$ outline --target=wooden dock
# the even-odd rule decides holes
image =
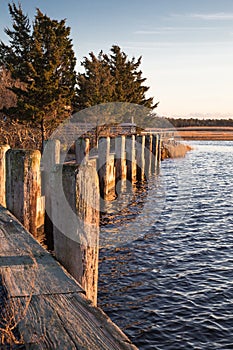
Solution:
[[[10,349],[13,344],[18,343],[24,345],[26,349],[58,349],[69,350],[73,349],[92,350],[98,349],[103,350],[137,349],[117,326],[98,308],[93,306],[85,296],[84,290],[52,256],[49,252],[45,250],[8,210],[0,205],[0,280],[4,288],[0,288],[0,291],[4,289],[6,298],[0,304],[1,317],[0,322],[0,349]]]

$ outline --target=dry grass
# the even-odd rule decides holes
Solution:
[[[176,136],[185,140],[233,140],[233,128],[229,127],[210,128],[204,127],[197,127],[195,128],[185,128],[177,129],[177,134]]]
[[[32,127],[28,124],[22,124],[16,121],[4,120],[0,115],[0,145],[8,144],[11,148],[28,149],[40,149],[41,145],[41,137],[39,128]]]
[[[164,143],[162,149],[161,155],[161,159],[163,160],[167,158],[177,158],[184,157],[188,151],[189,152],[192,148],[192,147],[188,145],[180,143],[172,142],[174,143]]]

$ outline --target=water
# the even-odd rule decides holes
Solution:
[[[121,203],[120,211],[116,211],[108,219],[108,223],[102,226],[101,235],[102,242],[105,246],[100,250],[99,304],[115,323],[119,325],[139,349],[187,350],[220,349],[228,350],[233,348],[233,208],[232,204],[233,190],[233,164],[232,160],[233,142],[196,142],[190,143],[196,148],[183,159],[162,161],[160,176],[150,179],[149,183],[141,187],[137,196],[133,197],[134,205],[126,198],[125,206]],[[122,242],[118,238],[118,231]]]

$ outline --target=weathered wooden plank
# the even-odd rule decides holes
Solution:
[[[9,321],[9,325],[17,329],[22,338],[24,345],[29,349],[41,350],[52,349],[59,349],[68,350],[72,349],[89,350],[135,350],[136,348],[123,333],[99,308],[95,307],[84,295],[80,286],[35,240],[6,209],[0,206],[0,276],[7,293],[4,310],[8,310],[5,317],[5,321]],[[0,333],[0,348],[6,344],[1,344],[1,330]]]
[[[56,262],[52,265],[47,264],[45,265],[39,263],[36,265],[31,263],[27,265],[10,265],[6,267],[0,267],[0,272],[5,282],[7,288],[11,297],[22,296],[47,294],[66,293],[70,293],[79,292],[84,293],[84,290],[72,279],[67,275],[65,270],[62,267],[58,268],[58,264]],[[30,259],[30,256],[27,257]],[[19,257],[16,258],[19,260]]]
[[[83,288],[73,279],[68,274],[56,260],[38,244],[31,234],[25,231],[21,225],[13,217],[7,210],[0,207],[0,272],[3,277],[10,296],[26,296],[31,294],[36,295],[42,294],[84,292]]]
[[[30,344],[30,349],[62,349],[66,350],[74,349],[93,350],[97,349],[106,350],[127,350],[136,348],[111,320],[99,309],[88,304],[87,300],[76,293],[72,295],[57,295],[33,296],[30,302],[27,310],[26,317],[21,320],[18,328],[26,344]],[[22,310],[26,303],[26,299],[21,300]],[[19,308],[19,301],[15,300],[15,305]]]
[[[21,224],[10,212],[5,210],[4,208],[0,206],[0,236],[1,240],[0,245],[0,255],[5,255],[5,252],[10,253],[7,251],[13,252],[13,256],[15,254],[15,250],[21,250],[25,251],[29,248],[30,252],[34,253],[38,251],[40,252],[44,250],[33,237],[31,234],[25,234],[25,229]],[[17,241],[17,245],[15,244]]]

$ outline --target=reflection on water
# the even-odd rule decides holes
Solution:
[[[233,187],[232,179],[233,167],[232,157],[233,142],[191,142],[195,149],[187,155],[185,159],[163,161],[160,175],[137,188],[137,195],[132,195],[132,204],[129,198],[121,204],[121,210],[114,209],[112,214],[104,216],[101,232],[102,247],[100,251],[99,304],[124,331],[140,349],[233,349],[233,209],[232,205]]]
[[[140,215],[142,215],[143,209],[147,199],[148,189],[148,185],[146,181],[142,182],[138,182],[130,183],[127,180],[123,189],[121,185],[122,190],[117,192],[118,194],[116,200],[112,201],[105,201],[105,207],[102,208],[101,222],[102,228],[100,240],[100,247],[109,247],[124,243],[131,239],[127,233],[126,233],[129,228],[135,225],[135,222]],[[136,229],[132,239],[134,239],[135,235],[139,235],[138,234]],[[146,221],[145,214],[144,216],[144,221]],[[105,232],[105,226],[106,228],[106,235]]]

